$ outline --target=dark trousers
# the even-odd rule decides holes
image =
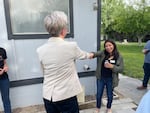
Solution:
[[[150,63],[144,63],[143,67],[144,71],[144,75],[143,84],[144,87],[148,87],[147,86],[150,76]]]
[[[4,108],[4,112],[7,113],[11,113],[11,106],[9,96],[9,83],[10,85],[9,80],[8,78],[3,78],[5,79],[0,79],[0,89],[3,103]],[[2,74],[1,76],[3,76]]]
[[[107,108],[111,108],[113,97],[113,93],[112,82],[112,78],[101,78],[99,81],[97,78],[97,97],[96,95],[97,102],[96,106],[97,108],[101,108],[101,104],[103,93],[105,87],[106,85],[107,99]]]
[[[79,109],[76,95],[75,97],[72,97],[61,101],[55,102],[50,101],[45,99],[43,99],[44,101],[45,108],[47,113],[79,113]]]

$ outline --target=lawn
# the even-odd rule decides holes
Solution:
[[[139,47],[138,43],[130,43],[124,44],[117,42],[117,46],[119,51],[120,52],[124,59],[124,71],[123,73],[124,75],[136,78],[143,78],[143,69],[142,65],[143,67],[144,54],[141,52],[144,46],[144,42],[141,47],[140,45]],[[103,46],[103,42],[101,45]]]
[[[123,44],[117,43],[118,49],[122,55],[124,59],[124,70],[123,74],[124,74],[131,77],[138,78],[143,78],[143,69],[144,53],[143,55],[142,50],[144,46],[144,44],[141,45],[143,46],[139,46],[138,43],[133,43]]]

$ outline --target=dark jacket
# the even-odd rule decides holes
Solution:
[[[118,74],[122,72],[123,72],[124,65],[123,58],[119,53],[119,56],[116,63],[113,68],[112,71],[113,83],[113,87],[114,89],[117,85],[118,86],[119,81],[119,77]],[[96,75],[97,79],[100,79],[101,77],[101,73],[102,61],[103,61],[105,57],[104,50],[103,51],[99,51],[96,53],[94,53],[94,57],[98,57],[99,58],[97,67],[96,71]]]

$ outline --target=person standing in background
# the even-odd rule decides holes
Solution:
[[[63,12],[59,11],[55,11],[49,15],[46,16],[44,20],[45,25],[46,29],[49,33],[51,36],[48,40],[48,42],[37,49],[38,56],[40,61],[43,72],[44,77],[43,88],[43,97],[45,108],[47,113],[79,113],[79,109],[77,99],[76,95],[77,96],[82,90],[82,89],[77,73],[76,69],[75,62],[78,59],[83,59],[92,58],[94,54],[83,51],[79,48],[76,42],[69,42],[64,40],[65,37],[67,33],[67,23],[68,25],[67,15]]]
[[[137,87],[138,91],[139,90],[147,89],[148,82],[150,77],[150,40],[148,40],[143,50],[142,51],[144,54],[145,55],[143,67],[144,72],[144,76],[143,81],[141,86]]]
[[[99,60],[96,71],[97,85],[96,105],[96,110],[92,113],[100,113],[101,104],[102,100],[103,92],[106,85],[107,99],[107,106],[106,113],[112,113],[111,106],[112,106],[113,96],[113,90],[117,85],[118,87],[119,77],[118,73],[121,73],[123,70],[124,64],[123,59],[119,52],[118,53],[117,47],[114,41],[109,39],[104,42],[104,50],[94,53],[94,57],[98,57],[99,59]]]
[[[140,101],[140,102],[137,108],[135,113],[150,113],[150,106],[149,108],[150,104],[150,90],[145,94],[144,95]]]
[[[7,72],[8,71],[8,67],[6,62],[7,56],[5,49],[0,47],[0,88],[2,99],[3,104],[4,108],[4,112],[7,113],[11,113],[11,106],[9,96],[9,90],[10,84]]]

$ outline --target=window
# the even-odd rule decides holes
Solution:
[[[8,33],[8,38],[11,39],[28,39],[47,38],[49,37],[47,32],[45,29],[43,20],[47,14],[55,10],[64,11],[67,15],[69,20],[68,31],[67,37],[73,37],[73,4],[72,0],[31,0],[4,0],[5,8],[6,18]]]

